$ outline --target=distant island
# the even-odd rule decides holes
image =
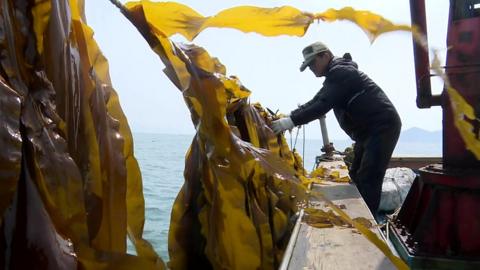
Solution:
[[[394,156],[427,156],[440,157],[442,154],[442,131],[429,131],[416,127],[402,131],[400,136],[399,141],[396,148],[394,152]]]
[[[394,156],[417,156],[440,157],[442,153],[442,130],[434,131],[430,131],[422,129],[417,127],[413,127],[402,131],[398,142],[394,152]],[[353,142],[349,140],[333,140],[334,145],[338,150],[342,151]]]
[[[401,132],[401,136],[400,137],[399,142],[406,143],[423,143],[440,144],[441,146],[442,140],[442,132],[441,130],[435,131],[428,131],[417,127],[413,127],[413,128],[408,129]]]

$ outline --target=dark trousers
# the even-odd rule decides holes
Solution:
[[[384,176],[394,149],[398,140],[401,128],[401,123],[399,119],[389,124],[379,128],[364,138],[355,142],[354,151],[354,160],[350,169],[350,177],[356,184],[359,191],[373,215],[376,216],[380,201],[383,181]]]

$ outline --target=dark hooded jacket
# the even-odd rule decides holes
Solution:
[[[295,125],[302,125],[318,118],[326,113],[333,108],[336,117],[342,129],[354,140],[363,139],[373,132],[377,132],[382,129],[394,125],[401,126],[400,119],[393,105],[380,87],[365,74],[358,70],[358,66],[351,58],[349,54],[345,54],[342,58],[334,57],[328,65],[323,86],[313,99],[295,110],[291,112],[290,116]]]

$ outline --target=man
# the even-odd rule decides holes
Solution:
[[[341,58],[334,56],[325,44],[318,41],[306,47],[302,52],[304,59],[299,71],[304,71],[307,65],[316,77],[326,76],[323,86],[313,99],[290,113],[291,115],[272,122],[272,129],[276,134],[291,129],[295,126],[302,125],[317,119],[333,108],[336,117],[342,129],[355,141],[354,152],[355,157],[350,170],[350,175],[373,215],[376,216],[380,200],[383,178],[400,133],[401,123],[398,113],[381,88],[374,83],[369,77],[359,70],[357,65],[348,53]]]

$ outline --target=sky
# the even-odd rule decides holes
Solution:
[[[253,33],[246,34],[237,30],[210,28],[200,33],[193,43],[203,47],[213,56],[217,57],[227,67],[227,75],[236,75],[251,92],[250,102],[259,102],[265,107],[287,114],[299,105],[309,101],[322,86],[323,78],[317,78],[308,70],[300,72],[299,67],[303,59],[301,52],[304,47],[316,41],[325,42],[335,55],[341,56],[348,51],[361,69],[381,87],[396,107],[402,119],[403,130],[416,127],[432,131],[441,129],[441,110],[438,106],[430,109],[418,109],[415,104],[416,92],[411,34],[404,32],[393,32],[382,35],[371,44],[366,34],[352,22],[341,21],[332,23],[314,22],[303,37],[282,36],[276,37],[266,37]],[[121,105],[134,133],[195,134],[188,110],[179,91],[162,72],[164,65],[136,30],[108,0],[85,0],[85,11],[88,25],[95,31],[94,37],[103,53],[109,61],[112,83],[120,98]],[[205,16],[213,15],[226,8],[243,5],[251,5],[263,7],[275,7],[289,5],[304,11],[315,13],[329,9],[350,6],[356,9],[369,10],[381,15],[395,23],[410,24],[409,1],[341,0],[232,0],[212,1],[190,0],[177,2],[185,4]],[[442,61],[445,59],[448,10],[448,0],[426,0],[428,37],[430,47],[442,50]],[[327,116],[327,125],[330,139],[341,140],[348,138],[338,125],[332,111]],[[305,127],[306,138],[321,139],[319,121],[313,121]],[[438,78],[432,78],[432,90],[434,94],[440,93],[443,85]],[[179,42],[189,42],[181,36],[173,36],[172,40]]]

